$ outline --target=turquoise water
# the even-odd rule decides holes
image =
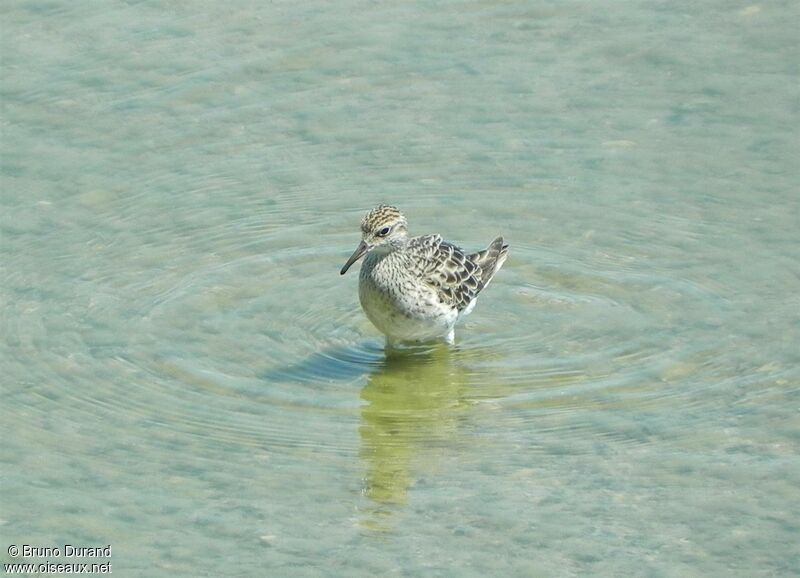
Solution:
[[[122,576],[787,576],[800,574],[800,62],[795,2],[710,2],[190,2],[4,2],[0,8],[2,294],[0,559],[11,562],[7,546],[112,546],[113,573]],[[357,304],[357,274],[337,274],[358,241],[360,215],[380,201],[400,205],[414,234],[436,232],[472,251],[502,233],[511,245],[510,258],[457,335],[457,344],[389,355]]]

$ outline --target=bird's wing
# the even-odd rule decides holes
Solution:
[[[411,257],[408,265],[411,272],[436,290],[440,300],[445,304],[453,307],[460,311],[464,310],[474,299],[483,287],[481,268],[471,255],[466,255],[461,248],[442,240],[441,235],[427,235],[410,239],[407,249]]]

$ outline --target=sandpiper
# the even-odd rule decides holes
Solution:
[[[406,217],[394,206],[380,205],[367,213],[361,222],[362,241],[340,271],[343,276],[354,262],[366,255],[359,275],[359,296],[362,307],[370,320],[386,337],[389,344],[407,341],[425,341],[443,338],[449,343],[454,343],[454,326],[459,319],[472,311],[478,295],[489,283],[506,259],[508,246],[499,236],[484,250],[467,255],[461,248],[443,240],[438,234],[408,238]]]

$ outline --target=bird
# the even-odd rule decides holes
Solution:
[[[363,257],[359,278],[359,300],[368,319],[384,335],[389,346],[405,342],[422,342],[442,340],[452,345],[455,340],[455,324],[474,309],[478,296],[488,285],[507,258],[508,246],[501,235],[494,239],[486,249],[468,254],[458,246],[446,241],[438,234],[409,237],[407,219],[396,206],[381,204],[366,213],[361,222],[361,241],[339,272],[343,276],[353,264]]]

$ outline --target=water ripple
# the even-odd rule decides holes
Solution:
[[[618,408],[680,407],[693,411],[702,398],[696,388],[684,388],[684,377],[720,373],[718,318],[730,305],[709,288],[664,272],[640,269],[623,255],[581,255],[581,260],[516,241],[506,267],[458,333],[458,345],[449,355],[426,351],[387,352],[357,305],[356,276],[340,277],[336,271],[354,243],[350,220],[338,216],[332,229],[324,212],[303,211],[287,196],[266,204],[251,200],[236,218],[216,218],[213,207],[187,211],[180,225],[153,217],[156,206],[143,211],[136,196],[128,199],[88,198],[101,209],[115,207],[107,232],[97,231],[86,245],[86,256],[65,254],[57,266],[66,278],[80,265],[81,275],[66,311],[53,312],[45,294],[27,294],[9,317],[9,339],[23,359],[39,358],[37,372],[30,372],[20,385],[44,383],[52,373],[67,374],[72,385],[56,395],[71,411],[69,419],[79,422],[81,414],[104,414],[145,427],[185,432],[222,442],[284,451],[302,446],[336,453],[356,451],[353,439],[335,435],[345,424],[356,425],[362,405],[377,406],[392,423],[412,423],[431,413],[448,422],[444,414],[471,406],[499,409],[488,425],[479,412],[474,418],[485,432],[502,432],[534,422],[541,431],[562,430],[567,439],[594,434],[599,440],[613,435],[598,416]],[[238,184],[230,176],[220,175],[191,194],[211,195]],[[706,339],[684,340],[681,327],[690,321],[707,323]],[[42,360],[41,344],[51,331],[59,331],[62,348]],[[31,397],[30,409],[43,416],[54,407],[47,398]],[[25,272],[13,271],[7,287],[23,289],[29,282]],[[120,241],[136,228],[140,249],[131,255],[130,239]],[[124,335],[109,325],[114,318],[127,320]],[[328,242],[308,245],[323,230]],[[314,425],[301,433],[295,425],[298,421]],[[128,265],[123,272],[113,264],[127,258]],[[399,393],[405,383],[415,396]],[[362,400],[357,389],[366,386],[367,398]],[[417,439],[417,430],[408,429],[406,437]],[[639,433],[630,439],[648,440]]]

